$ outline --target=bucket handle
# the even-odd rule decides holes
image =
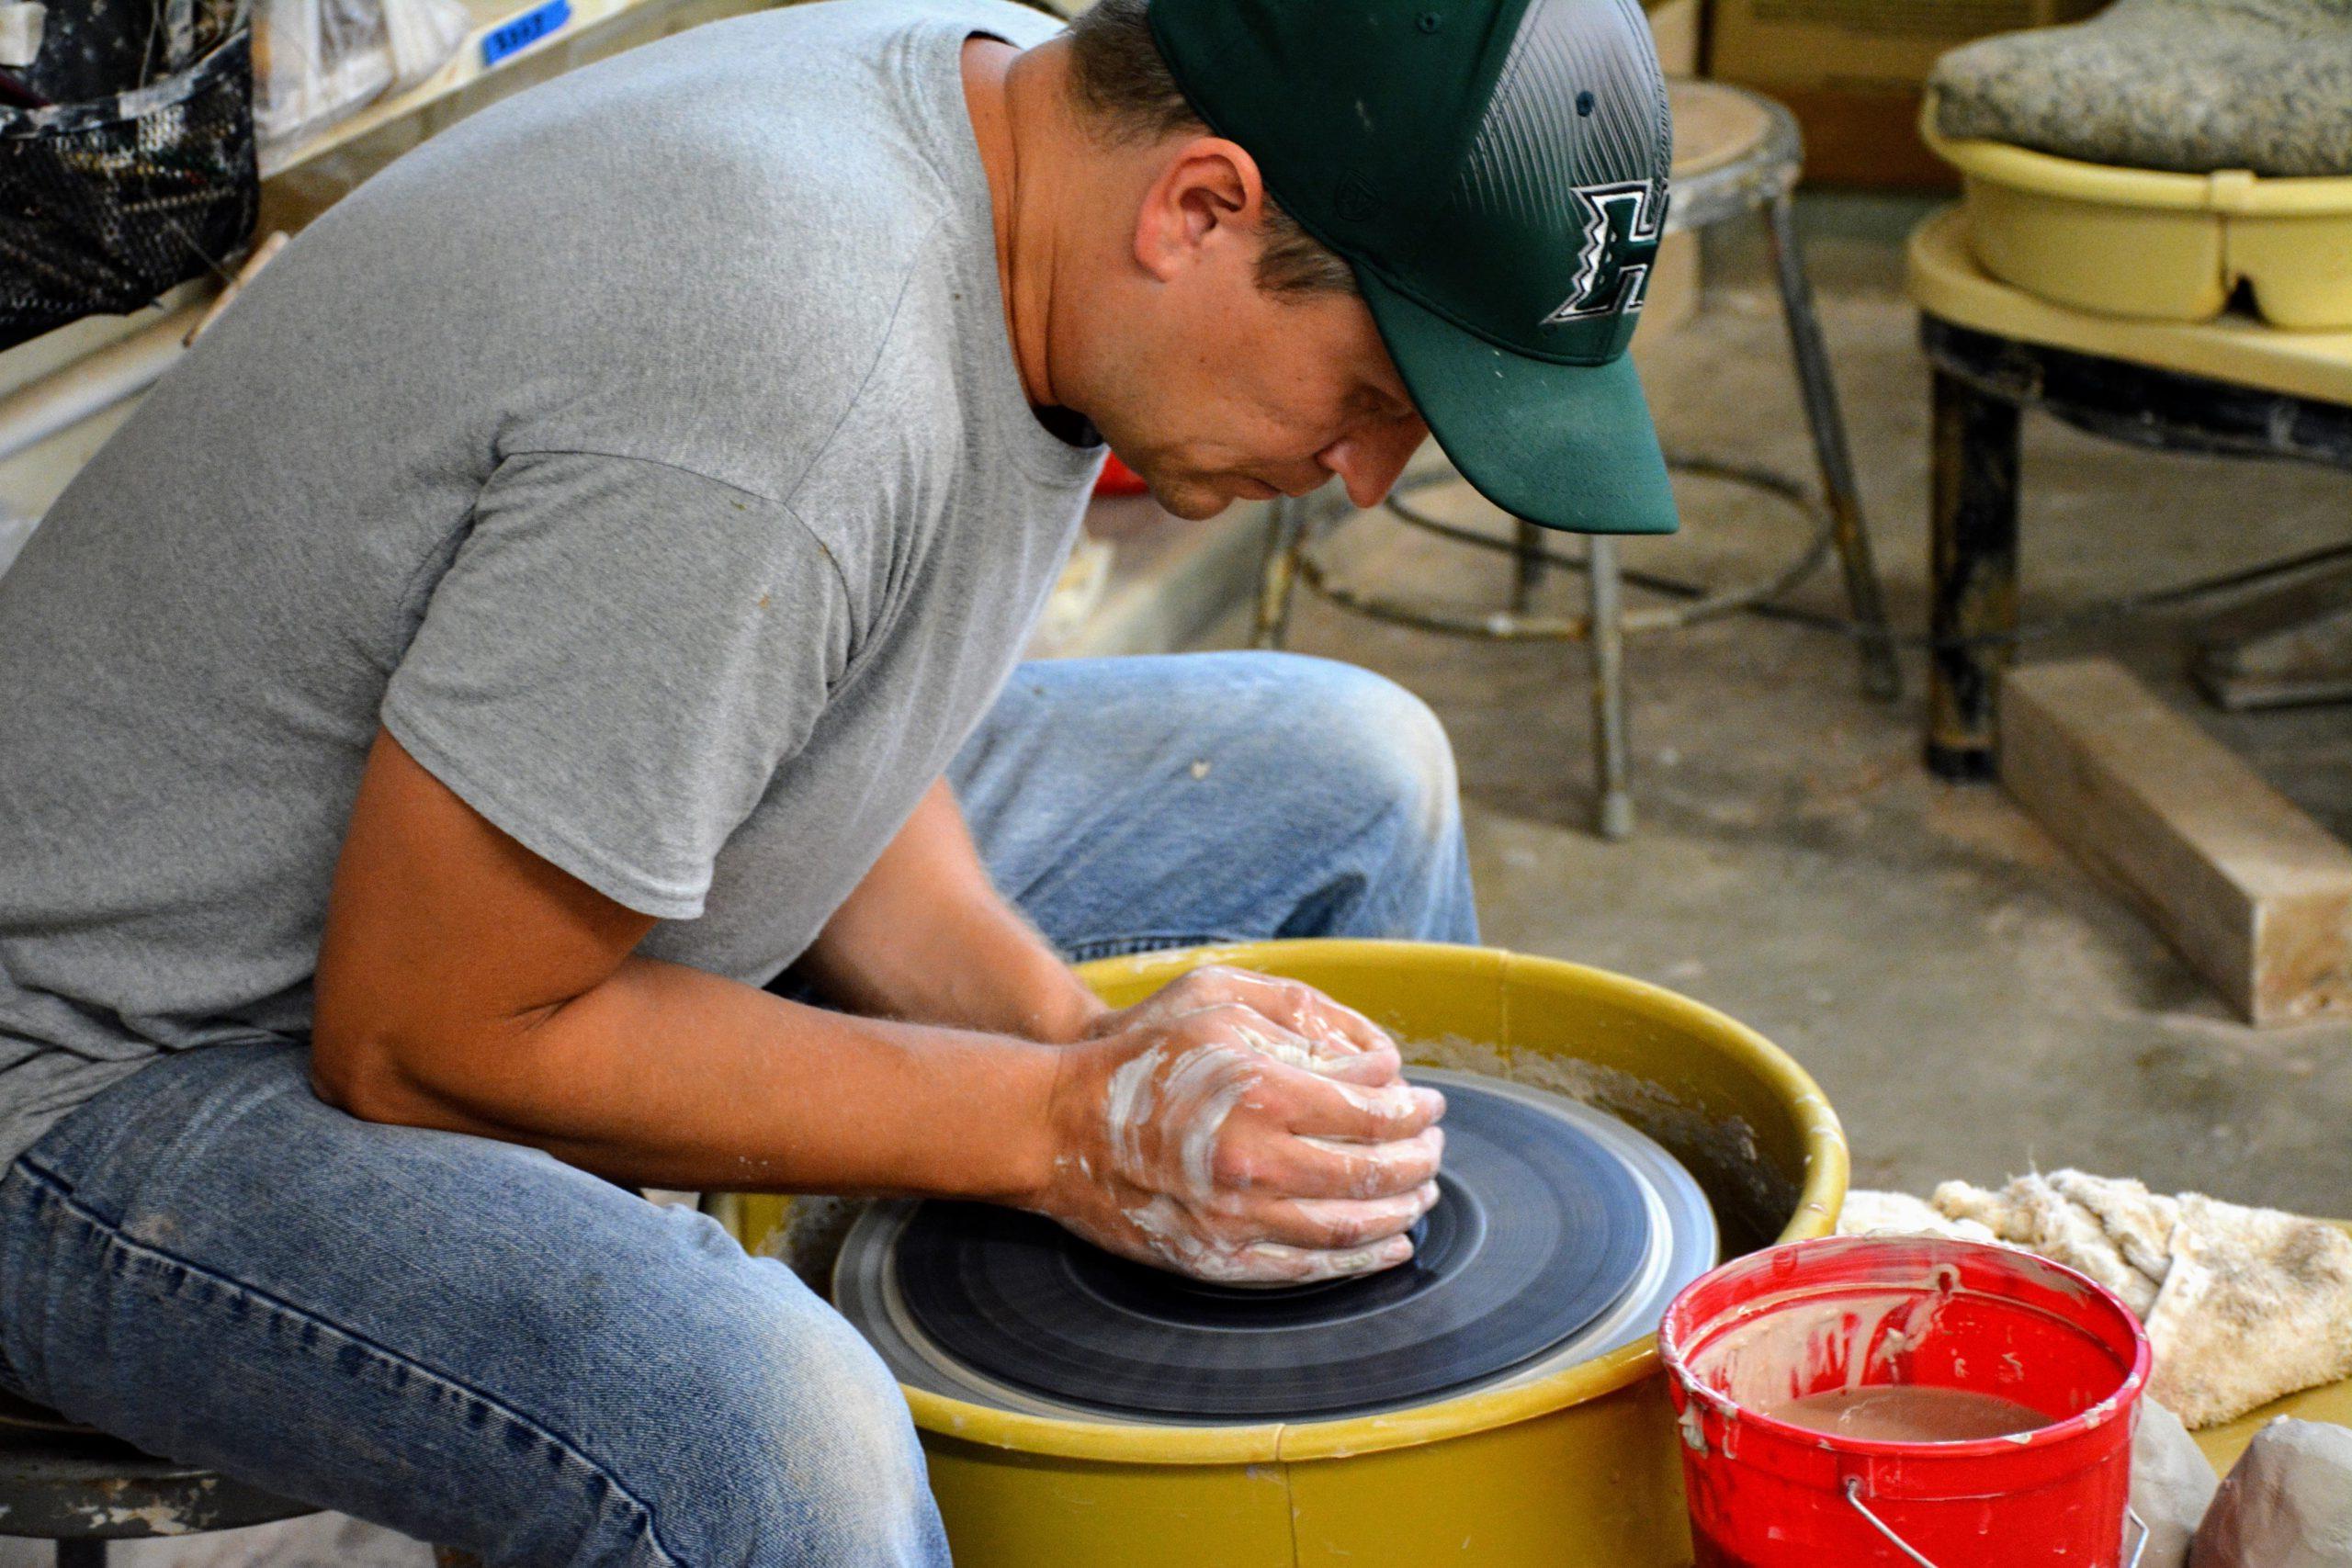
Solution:
[[[1883,1537],[1920,1568],[1938,1568],[1937,1564],[1918,1551],[1872,1512],[1862,1500],[1862,1478],[1849,1475],[1845,1482],[1844,1494],[1847,1501]],[[2139,1568],[2151,1533],[2149,1527],[2140,1516],[2127,1506],[2127,1521],[2138,1529],[2139,1535],[2122,1568]]]

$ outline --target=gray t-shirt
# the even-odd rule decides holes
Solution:
[[[1051,34],[1052,19],[999,0],[833,0],[709,25],[584,69],[483,111],[399,161],[297,238],[77,478],[0,583],[0,1157],[12,1157],[55,1118],[168,1049],[307,1035],[324,903],[367,750],[379,724],[477,811],[536,852],[658,924],[639,951],[759,984],[797,958],[935,780],[1004,681],[1067,554],[1101,451],[1057,441],[1026,406],[1002,316],[987,183],[963,105],[960,47],[975,32],[1025,45]]]

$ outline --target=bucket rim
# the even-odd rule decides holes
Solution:
[[[1694,1398],[1725,1419],[1734,1418],[1775,1438],[1866,1459],[1968,1461],[2030,1450],[2044,1451],[2064,1447],[2132,1415],[2143,1394],[2154,1365],[2151,1343],[2141,1319],[2117,1294],[2078,1270],[2020,1247],[1948,1237],[1918,1236],[1826,1235],[1784,1241],[1724,1263],[1688,1286],[1668,1305],[1657,1337],[1659,1356],[1679,1410],[1685,1400]],[[2131,1364],[2114,1391],[2069,1417],[2022,1432],[1981,1438],[1929,1442],[1845,1437],[1795,1425],[1740,1403],[1704,1383],[1691,1370],[1677,1327],[1688,1314],[1687,1304],[1694,1293],[1729,1271],[1766,1266],[1773,1256],[1866,1250],[1893,1242],[1920,1246],[1931,1251],[2013,1261],[2022,1258],[2054,1274],[2097,1302],[2127,1328],[2133,1349]]]
[[[1526,1383],[1444,1397],[1404,1411],[1315,1420],[1229,1426],[1185,1426],[1083,1420],[996,1409],[901,1384],[916,1425],[928,1438],[1057,1459],[1171,1467],[1322,1461],[1416,1447],[1521,1424],[1609,1396],[1646,1382],[1660,1371],[1659,1336],[1652,1334]],[[1282,954],[1379,960],[1385,966],[1447,968],[1464,980],[1502,988],[1532,976],[1547,976],[1574,989],[1601,992],[1655,1015],[1695,1025],[1772,1090],[1786,1108],[1804,1147],[1803,1182],[1777,1240],[1826,1236],[1842,1205],[1850,1167],[1841,1124],[1819,1086],[1788,1053],[1747,1024],[1680,993],[1614,971],[1488,946],[1371,939],[1310,938],[1223,943],[1108,957],[1078,965],[1080,975],[1095,984],[1140,979],[1167,980],[1206,964],[1253,965],[1277,961]]]

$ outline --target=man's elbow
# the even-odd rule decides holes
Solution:
[[[417,1069],[427,1053],[417,1031],[401,1028],[378,1016],[363,1019],[322,1002],[314,1018],[310,1069],[312,1090],[322,1101],[360,1120],[398,1125],[447,1126],[448,1120],[427,1088],[428,1078]]]

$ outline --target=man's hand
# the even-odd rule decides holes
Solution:
[[[1228,1283],[1298,1283],[1390,1268],[1412,1256],[1406,1231],[1436,1201],[1443,1097],[1398,1080],[1396,1047],[1367,1021],[1301,984],[1226,969],[1188,976],[1145,1003],[1101,1021],[1096,1040],[1063,1051],[1050,1111],[1057,1152],[1049,1186],[1028,1204],[1106,1249],[1199,1278]]]
[[[1190,972],[1135,1006],[1096,1017],[1086,1031],[1087,1038],[1102,1039],[1146,1026],[1167,1024],[1186,1014],[1234,1003],[1279,1026],[1279,1032],[1251,1030],[1253,1047],[1292,1065],[1368,1087],[1387,1084],[1396,1079],[1402,1062],[1393,1040],[1367,1018],[1301,981],[1214,964]]]

